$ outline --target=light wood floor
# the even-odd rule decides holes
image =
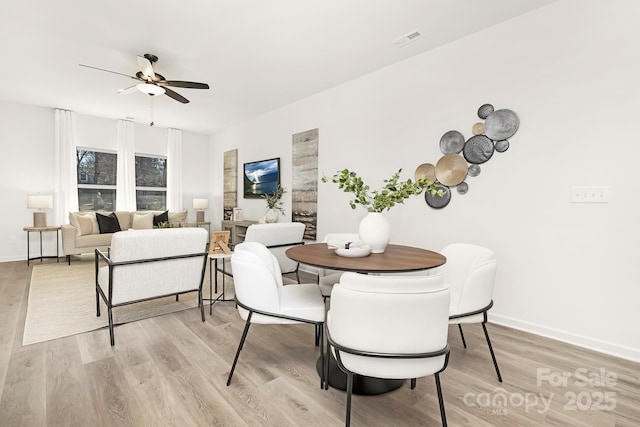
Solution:
[[[224,385],[244,325],[231,302],[214,305],[214,313],[202,324],[197,308],[116,327],[116,346],[110,347],[107,329],[23,347],[22,338],[28,298],[30,269],[25,262],[0,263],[0,426],[202,426],[206,425],[249,426],[338,426],[344,423],[345,393],[337,390],[321,391],[315,368],[317,350],[313,345],[313,327],[305,325],[285,326],[252,325],[231,386]],[[441,377],[448,420],[450,426],[538,426],[543,425],[640,426],[640,365],[493,324],[489,329],[505,382],[498,383],[479,324],[465,327],[468,349],[463,348],[456,328],[450,328],[451,355],[449,365]],[[433,377],[420,379],[414,391],[408,385],[381,396],[354,396],[352,419],[353,426],[432,426],[440,423]]]

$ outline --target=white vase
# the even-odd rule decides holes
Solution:
[[[265,214],[265,219],[266,223],[277,223],[279,220],[280,213],[281,212],[276,209],[267,209],[266,213]]]
[[[361,220],[359,227],[359,235],[361,240],[370,245],[372,249],[371,253],[383,253],[390,240],[391,231],[388,219],[380,213],[376,212],[369,212],[367,216]]]

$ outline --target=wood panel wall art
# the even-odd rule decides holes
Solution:
[[[319,129],[314,129],[292,135],[292,221],[304,223],[306,226],[303,239],[316,240],[317,232],[317,203],[318,181],[318,153]]]
[[[237,206],[237,168],[238,150],[236,149],[224,152],[224,162],[223,169],[224,167],[223,185],[223,216],[224,220],[231,220],[233,216],[233,208]]]

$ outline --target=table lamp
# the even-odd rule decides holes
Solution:
[[[196,222],[204,222],[204,210],[208,209],[208,199],[200,198],[194,198],[193,201],[193,207],[195,211],[196,209]]]
[[[46,213],[43,209],[51,209],[53,206],[53,196],[49,194],[50,195],[40,194],[33,195],[27,195],[27,209],[38,209],[33,214],[33,227],[46,227]]]

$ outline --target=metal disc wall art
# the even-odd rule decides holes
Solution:
[[[428,192],[425,192],[425,200],[427,204],[431,207],[435,209],[439,209],[444,207],[450,203],[451,197],[451,192],[449,188],[445,186],[441,185],[436,185],[436,190],[442,190],[445,194],[442,196],[432,195]]]
[[[419,165],[414,174],[414,177],[416,181],[423,179],[426,179],[432,183],[436,182],[435,166],[429,163],[426,163]]]
[[[476,164],[480,164],[484,163],[490,159],[494,152],[494,144],[486,135],[477,135],[470,138],[464,145],[463,152],[464,157],[469,163]]]
[[[465,143],[465,139],[463,135],[459,131],[451,130],[444,134],[441,138],[440,143],[440,147],[441,151],[445,154],[456,154],[461,152]]]
[[[495,111],[493,105],[489,104],[485,104],[478,108],[478,114],[479,118],[484,119],[485,119],[489,116],[488,115]]]
[[[458,194],[467,194],[470,185],[465,181],[467,177],[477,177],[481,171],[480,165],[489,161],[493,156],[495,152],[502,153],[508,150],[510,146],[508,139],[514,135],[519,127],[519,119],[514,111],[507,109],[495,110],[492,104],[483,104],[478,108],[477,116],[485,122],[477,122],[472,125],[473,136],[466,141],[462,133],[456,130],[450,130],[444,133],[440,140],[440,149],[444,156],[437,162],[436,166],[430,163],[423,163],[415,170],[415,179],[417,180],[425,178],[436,184],[436,188],[444,191],[444,197],[436,196],[425,193],[425,201],[432,208],[439,209],[448,205],[451,199],[451,187],[456,187]]]
[[[472,130],[473,135],[482,135],[484,132],[484,125],[482,122],[478,122],[473,125]]]
[[[435,172],[437,180],[440,183],[450,187],[455,186],[463,182],[467,175],[467,163],[462,156],[455,154],[447,154],[438,161],[435,168]]]
[[[501,153],[506,151],[509,147],[510,145],[508,140],[499,140],[501,141],[496,141],[494,145],[496,151]]]
[[[481,168],[479,165],[475,164],[471,164],[468,168],[468,176],[475,177],[476,177],[480,174],[481,170]]]
[[[462,182],[462,183],[456,186],[457,192],[460,194],[466,194],[468,190],[468,185],[466,182]]]
[[[513,111],[506,109],[500,109],[502,110],[497,110],[487,116],[485,123],[485,127],[484,131],[486,136],[495,141],[506,140],[515,134],[519,126],[519,118]]]

